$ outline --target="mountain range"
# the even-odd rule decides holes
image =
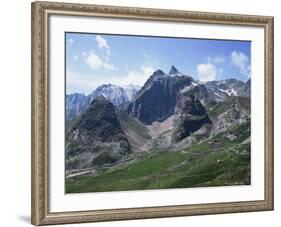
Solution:
[[[183,74],[173,64],[168,74],[159,69],[155,71],[148,79],[142,87],[132,86],[122,87],[110,84],[99,86],[88,96],[75,93],[66,96],[66,168],[68,176],[76,176],[78,170],[90,170],[95,173],[100,168],[113,168],[121,163],[130,163],[135,160],[141,155],[166,151],[173,152],[185,151],[201,144],[214,147],[218,146],[218,141],[230,141],[226,143],[232,148],[248,146],[250,142],[250,104],[251,80],[244,82],[234,79],[204,82],[194,80],[191,76]],[[241,129],[244,133],[239,133]]]
[[[140,88],[140,86],[132,85],[128,85],[123,87],[110,84],[105,84],[98,87],[92,92],[88,95],[87,96],[81,93],[75,93],[66,95],[66,120],[68,121],[79,115],[83,112],[89,107],[91,102],[96,98],[100,96],[102,96],[108,100],[113,103],[113,105],[117,107],[124,103],[131,101],[132,99]]]

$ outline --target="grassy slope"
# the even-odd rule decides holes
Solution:
[[[133,130],[144,138],[147,139],[151,139],[151,137],[147,128],[141,124],[141,123],[134,119],[130,119],[122,123],[128,128],[133,129],[135,129]]]
[[[216,137],[209,141],[194,145],[182,151],[173,152],[161,151],[156,151],[141,158],[136,162],[122,166],[110,172],[105,171],[97,176],[82,176],[66,181],[66,191],[69,193],[111,191],[136,190],[150,189],[171,188],[224,185],[246,184],[250,184],[250,144],[241,145],[240,143],[249,137],[249,122],[228,130],[237,134],[238,138],[233,141],[226,140],[223,133],[218,134]],[[209,142],[216,140],[215,144]]]

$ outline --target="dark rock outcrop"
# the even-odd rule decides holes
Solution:
[[[101,96],[99,96],[91,102],[90,106],[85,113],[84,113],[72,122],[68,127],[66,131],[66,152],[69,157],[74,157],[78,159],[88,158],[87,160],[83,160],[84,166],[101,165],[114,162],[130,152],[130,146],[125,134],[122,129],[116,113],[113,104]]]
[[[178,142],[189,136],[194,132],[200,129],[203,125],[212,123],[204,107],[201,103],[198,98],[197,98],[193,95],[189,95],[185,94],[180,96],[178,101],[177,108],[177,112],[178,118],[176,119],[175,126],[175,131],[173,136],[174,142]]]
[[[127,110],[130,116],[136,118],[145,124],[150,124],[155,121],[163,121],[173,114],[174,114],[177,100],[177,97],[180,90],[187,86],[190,86],[193,80],[191,77],[180,74],[178,75],[170,76],[170,74],[166,74],[161,70],[156,70],[153,74],[148,80],[142,88],[136,95],[132,102],[128,105]],[[173,65],[170,72],[178,72]]]
[[[74,130],[78,130],[90,136],[94,140],[98,140],[103,142],[107,142],[118,141],[121,139],[125,139],[124,135],[116,114],[113,104],[107,100],[103,96],[99,96],[91,102],[90,106],[86,112],[80,117],[78,121],[73,127]]]

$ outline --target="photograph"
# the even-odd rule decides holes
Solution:
[[[70,32],[66,31],[64,39],[65,59],[65,193],[80,193],[164,189],[211,187],[251,185],[251,41],[243,40],[209,39],[186,37],[173,37]]]

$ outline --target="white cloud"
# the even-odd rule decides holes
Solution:
[[[133,71],[129,71],[128,75],[124,78],[123,85],[133,84],[140,85],[142,86],[145,82],[147,78],[145,76],[141,71],[135,71],[131,70]]]
[[[106,39],[99,35],[97,35],[96,38],[96,42],[99,48],[99,49],[104,50],[106,51],[107,55],[110,55],[110,46],[108,44]]]
[[[214,80],[216,79],[218,71],[215,65],[210,63],[205,63],[207,64],[201,64],[197,65],[197,70],[198,78],[199,80],[204,82]]]
[[[97,35],[95,40],[97,45],[100,50],[105,51],[99,55],[97,55],[94,51],[88,52],[89,53],[83,52],[81,53],[85,62],[91,69],[96,70],[117,70],[117,67],[110,63],[110,47],[108,44],[106,39],[99,35]]]
[[[74,92],[80,93],[89,94],[99,86],[110,83],[110,84],[119,85],[124,85],[125,77],[125,75],[116,76],[116,74],[106,73],[106,74],[102,72],[101,73],[97,72],[93,73],[83,73],[67,69],[66,72],[66,84],[67,94],[76,93]]]
[[[106,62],[104,62],[103,65],[104,68],[110,70],[117,70],[117,67],[112,64],[110,64]]]
[[[83,93],[88,94],[94,90],[98,86],[108,83],[121,86],[125,86],[130,84],[142,86],[157,68],[156,62],[151,58],[149,59],[152,61],[147,61],[147,56],[145,56],[143,64],[142,64],[137,67],[132,69],[127,65],[123,65],[124,69],[117,72],[112,71],[118,69],[113,65],[103,56],[98,55],[93,51],[89,52],[82,52],[79,56],[90,68],[94,70],[94,74],[90,72],[88,73],[75,72],[68,69],[66,73],[67,77],[67,93],[69,94],[75,92]]]
[[[91,53],[87,55],[86,54],[85,61],[88,65],[91,68],[95,70],[97,70],[103,67],[103,62],[96,54],[92,52],[93,53]]]
[[[85,63],[92,69],[95,70],[117,70],[117,69],[114,65],[109,63],[107,59],[103,60],[102,58],[97,55],[96,55],[94,51],[87,53],[83,52],[82,55],[84,58]]]
[[[73,58],[76,62],[78,60],[78,56],[75,54],[74,53]]]
[[[251,72],[251,68],[249,64],[250,61],[249,60],[248,56],[242,52],[233,51],[231,54],[231,64],[239,68],[240,72],[241,73],[246,76],[250,77]]]
[[[137,69],[131,70],[126,64],[125,69],[127,73],[126,76],[119,81],[118,84],[123,86],[125,85],[132,84],[140,86],[143,86],[144,84],[147,80],[153,73],[157,69],[158,65],[158,62],[149,54],[145,52],[143,53],[144,59],[144,61],[142,65],[140,65]]]
[[[123,80],[119,82],[121,85],[125,85],[132,84],[136,85],[143,86],[143,85],[156,69],[154,66],[146,64],[142,64],[144,65],[140,66],[139,70],[129,70],[127,75]]]
[[[216,56],[212,58],[210,57],[207,58],[207,61],[210,63],[217,64],[221,64],[225,62],[225,57],[222,55],[218,55],[220,56]]]
[[[152,75],[153,72],[157,70],[156,69],[154,66],[150,65],[142,65],[141,68],[142,73],[143,72],[146,77],[148,77],[148,76]]]
[[[92,92],[101,82],[95,78],[93,78],[92,74],[87,74],[74,72],[69,70],[66,70],[66,92],[67,94],[76,93],[83,93],[87,95],[88,94]],[[100,78],[102,77],[98,75],[95,77]]]
[[[129,68],[128,65],[125,65],[124,68],[126,72],[129,72]]]

